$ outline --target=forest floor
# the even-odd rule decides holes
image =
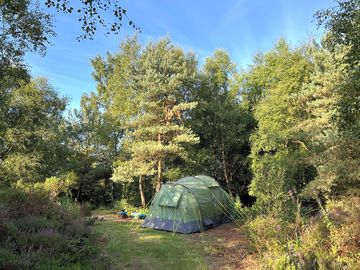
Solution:
[[[113,214],[101,214],[101,221],[97,222],[96,227],[106,241],[106,249],[104,253],[109,259],[111,263],[111,269],[137,269],[141,270],[162,269],[166,270],[199,269],[219,270],[232,269],[249,269],[253,270],[258,269],[255,256],[252,252],[248,239],[241,227],[233,223],[225,224],[201,233],[189,234],[179,234],[168,232],[140,228],[141,222],[127,221],[118,221]]]
[[[206,254],[206,258],[208,269],[218,270],[219,269],[223,270],[228,269],[240,269],[255,270],[260,269],[256,262],[256,258],[253,252],[247,236],[241,226],[234,223],[227,223],[201,233],[193,234],[189,235],[189,239],[200,243],[205,248]]]

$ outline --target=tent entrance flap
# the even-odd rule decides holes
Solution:
[[[160,197],[159,204],[160,206],[177,208],[182,194],[182,189],[179,188],[175,186],[172,186],[168,185],[162,194],[161,199]]]

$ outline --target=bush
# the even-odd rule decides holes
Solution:
[[[48,198],[48,194],[38,191],[30,193],[14,190],[2,190],[0,193],[0,269],[6,266],[18,269],[90,269],[90,265],[96,265],[96,268],[102,269],[106,269],[106,260],[103,259],[99,260],[100,248],[97,234],[93,231],[88,218],[83,215],[81,210],[81,206],[66,199],[56,202]]]
[[[114,204],[114,209],[115,211],[119,211],[123,209],[128,212],[128,216],[129,215],[133,212],[137,212],[143,214],[147,214],[148,212],[148,208],[135,207],[135,206],[130,204],[126,199],[122,199],[118,201]]]
[[[254,218],[246,222],[246,227],[254,247],[260,255],[260,261],[264,269],[302,269],[306,270],[315,269],[359,269],[360,261],[360,198],[356,197],[351,197],[340,200],[328,202],[323,212],[307,218],[303,218],[301,222],[290,222],[277,216],[270,214],[261,214]]]
[[[265,269],[295,269],[296,265],[293,258],[292,251],[293,248],[289,241],[292,239],[296,229],[293,225],[279,218],[269,215],[261,215],[249,221],[246,224],[247,231],[255,249],[260,255],[262,264]]]
[[[328,201],[326,208],[326,213],[313,220],[307,226],[301,236],[301,245],[299,249],[300,258],[304,269],[310,269],[315,266],[321,269],[359,269],[360,261],[360,198],[356,197],[352,197],[334,201]]]
[[[86,203],[81,203],[80,208],[80,212],[82,216],[90,217],[92,213],[92,205],[88,202],[84,202]]]

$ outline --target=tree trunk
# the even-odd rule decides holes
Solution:
[[[88,166],[85,162],[82,173],[81,182],[80,182],[78,190],[77,189],[76,201],[79,202],[80,198],[81,191],[83,186],[85,182],[84,180],[85,176],[88,171]]]
[[[81,183],[78,188],[76,198],[76,202],[79,202],[80,200],[80,196],[83,184]]]
[[[115,182],[111,181],[111,205],[113,205],[114,201],[114,183]]]
[[[162,160],[159,160],[158,163],[158,171],[155,190],[157,192],[159,191],[161,187],[162,175]]]
[[[158,171],[156,182],[155,191],[157,192],[159,191],[161,187],[162,175],[162,160],[161,157],[158,161],[157,167]],[[158,143],[161,144],[161,135],[159,132],[158,137]]]
[[[145,198],[144,189],[144,183],[143,176],[140,176],[139,179],[139,190],[141,198],[141,202],[143,208],[144,207],[146,206]]]
[[[226,183],[226,186],[230,196],[231,196],[230,183],[229,175],[227,167],[225,152],[225,149],[223,140],[222,139],[221,148],[221,152],[223,167],[224,178]]]

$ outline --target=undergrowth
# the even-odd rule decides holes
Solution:
[[[254,248],[257,253],[263,269],[302,269],[306,270],[315,269],[322,269],[347,270],[360,269],[360,197],[350,197],[337,200],[332,200],[328,201],[323,211],[320,211],[314,215],[310,216],[302,214],[297,215],[292,219],[286,218],[282,215],[275,212],[268,212],[251,217],[246,221],[245,225]]]
[[[65,198],[56,201],[49,199],[46,193],[39,191],[28,192],[11,189],[2,189],[0,195],[0,269],[6,268],[11,269],[107,269],[107,259],[102,257],[99,261],[100,256],[101,244],[99,241],[99,235],[92,230],[94,220],[86,216],[89,212],[88,207],[76,204]]]

